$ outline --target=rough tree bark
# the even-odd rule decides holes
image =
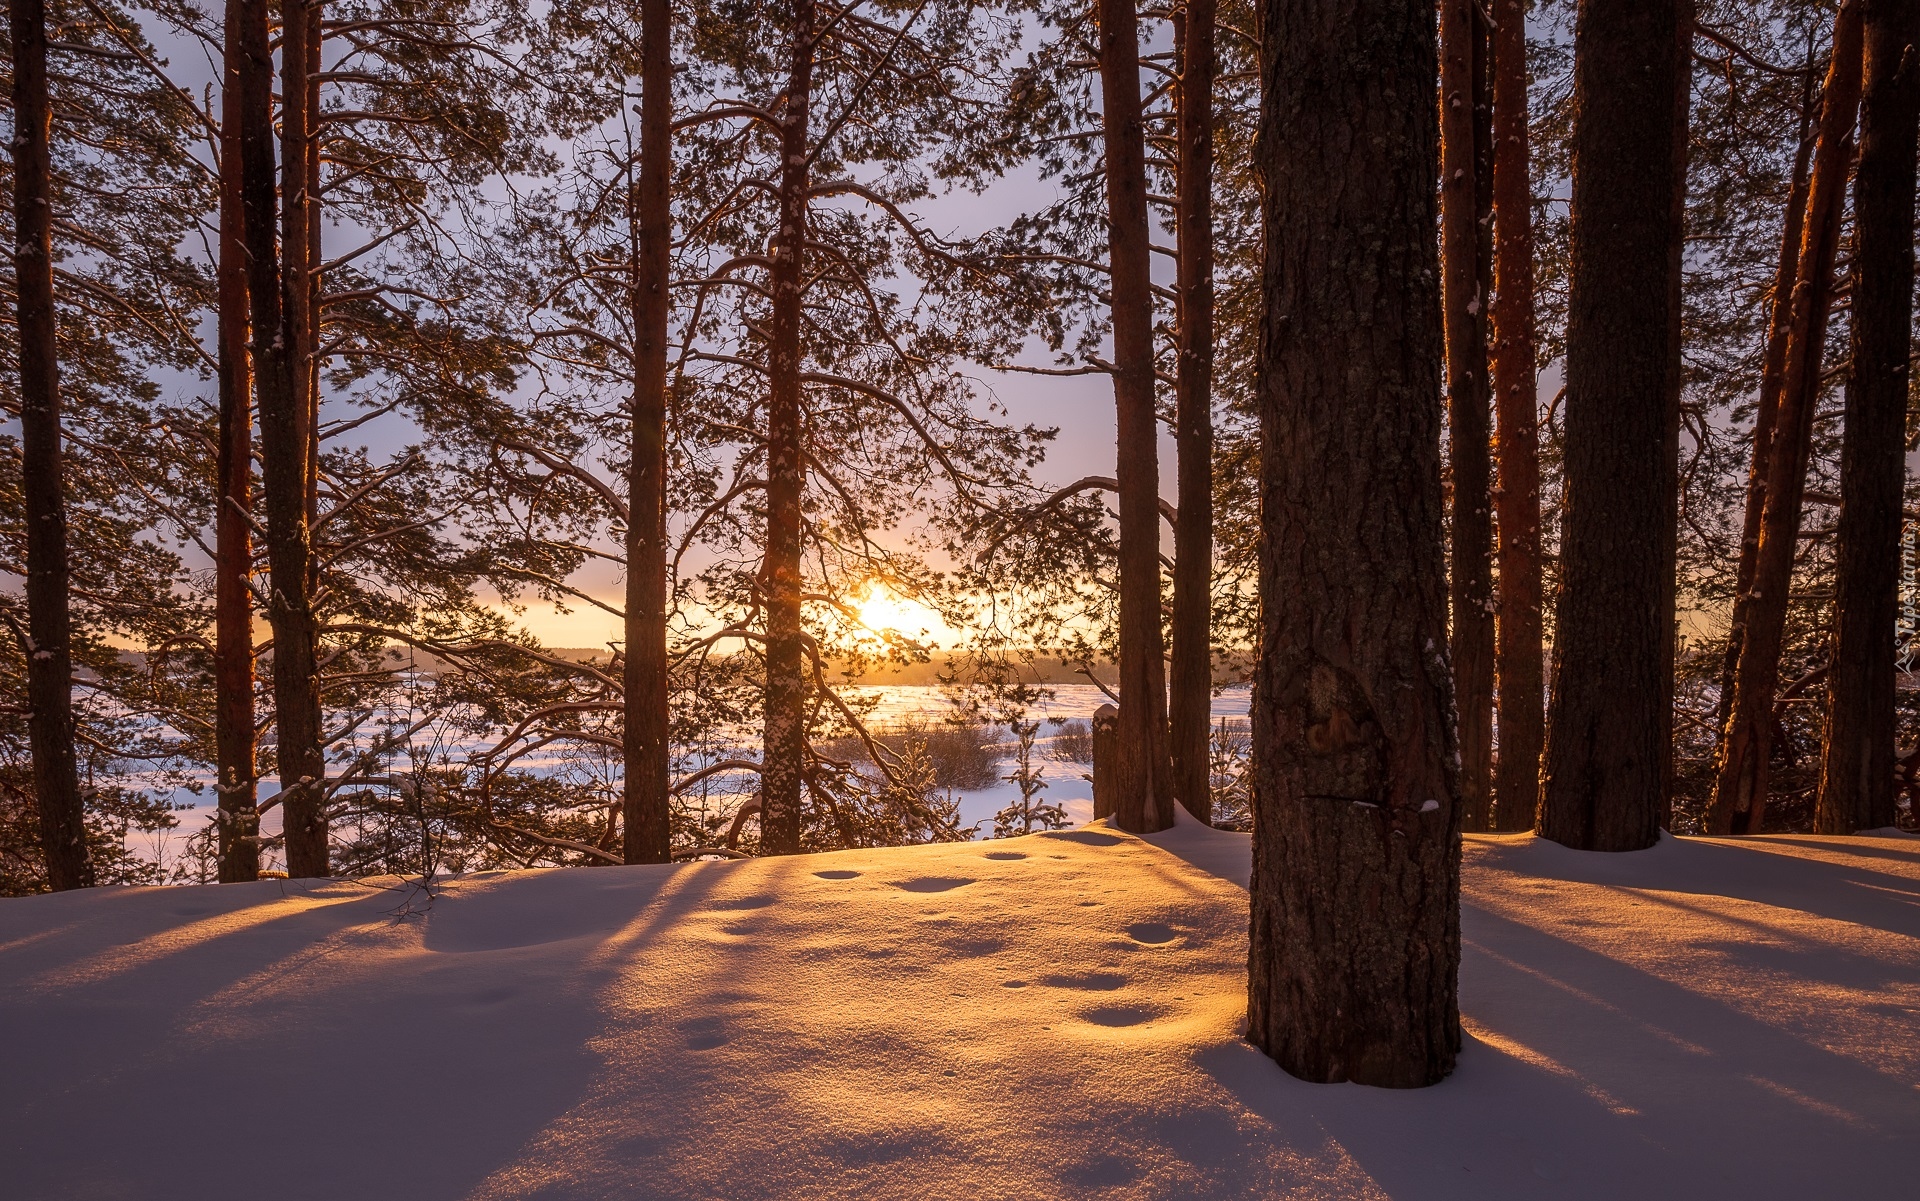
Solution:
[[[1486,830],[1490,824],[1493,684],[1495,627],[1492,594],[1491,478],[1486,283],[1481,271],[1481,247],[1489,226],[1483,200],[1489,198],[1481,162],[1486,148],[1479,101],[1486,70],[1486,34],[1474,0],[1444,0],[1440,6],[1441,94],[1441,285],[1446,347],[1446,385],[1452,491],[1450,559],[1451,655],[1458,715],[1464,829]]]
[[[1168,727],[1159,558],[1158,419],[1155,409],[1149,226],[1139,65],[1138,23],[1133,0],[1099,0],[1098,13],[1115,368],[1120,594],[1120,777],[1116,822],[1125,830],[1150,833],[1173,825],[1174,788]]]
[[[764,725],[761,783],[763,851],[770,854],[791,854],[800,851],[806,746],[804,636],[801,624],[802,504],[804,481],[804,434],[801,388],[801,344],[808,175],[808,122],[816,14],[815,0],[792,0],[791,62],[781,118],[780,226],[772,247],[770,340],[766,546],[759,584],[766,617]]]
[[[1176,87],[1178,114],[1177,249],[1178,342],[1176,363],[1177,517],[1170,667],[1170,743],[1175,798],[1200,821],[1211,823],[1209,753],[1212,671],[1210,626],[1213,508],[1211,390],[1213,358],[1212,120],[1215,66],[1215,0],[1187,0],[1180,21],[1180,76]]]
[[[273,632],[272,672],[275,698],[276,753],[287,869],[292,877],[318,877],[328,873],[328,837],[322,802],[325,772],[312,592],[310,493],[313,429],[309,386],[313,345],[312,232],[317,200],[308,184],[309,143],[312,136],[309,77],[310,0],[282,0],[281,161],[285,187],[279,255],[267,258],[274,274],[266,276],[259,256],[272,232],[270,206],[257,224],[258,198],[249,204],[247,237],[254,251],[253,292],[256,390],[271,589],[268,613]],[[277,298],[268,324],[261,293],[271,291]],[[263,352],[258,339],[268,330],[273,336]]]
[[[643,0],[641,11],[641,82],[639,170],[630,212],[631,304],[634,333],[628,521],[625,545],[627,584],[625,603],[623,852],[627,863],[663,863],[671,858],[669,810],[669,707],[667,661],[666,476],[668,284],[671,214],[669,198],[672,64],[669,0]]]
[[[215,706],[218,878],[222,883],[256,880],[259,866],[251,576],[252,553],[252,371],[247,344],[250,328],[244,175],[247,90],[257,90],[253,103],[270,103],[270,64],[262,62],[266,35],[263,5],[247,0],[228,0],[225,11],[221,136],[218,290],[219,424],[217,452]]]
[[[1543,664],[1536,350],[1525,24],[1526,0],[1495,0],[1492,45],[1493,70],[1495,287],[1491,308],[1493,335],[1491,368],[1496,409],[1498,486],[1493,494],[1498,528],[1497,637],[1495,669],[1499,710],[1499,755],[1495,765],[1493,829],[1504,831],[1530,830],[1536,818],[1545,714]]]
[[[1763,830],[1775,696],[1821,374],[1851,140],[1861,90],[1862,26],[1859,0],[1845,0],[1836,18],[1832,58],[1823,91],[1820,123],[1809,175],[1807,214],[1800,249],[1774,433],[1771,441],[1754,574],[1744,608],[1744,630],[1708,813],[1708,829],[1714,833],[1757,834]]]
[[[27,530],[27,628],[21,640],[27,670],[30,755],[48,883],[56,891],[92,886],[96,879],[86,840],[83,797],[77,775],[71,683],[71,633],[68,550],[52,251],[51,109],[47,61],[48,41],[44,0],[9,0],[12,76],[16,313],[19,343],[23,499]]]
[[[1567,358],[1564,518],[1551,702],[1541,781],[1540,834],[1577,849],[1621,851],[1645,848],[1657,840],[1666,756],[1661,709],[1668,585],[1663,580],[1665,532],[1676,464],[1667,449],[1674,366],[1670,353],[1674,265],[1676,91],[1688,75],[1675,34],[1679,10],[1675,0],[1582,0],[1577,15],[1571,211],[1571,263]]]
[[[1852,272],[1851,358],[1843,433],[1832,667],[1829,676],[1827,735],[1815,816],[1816,831],[1837,834],[1895,824],[1895,734],[1894,629],[1897,613],[1913,307],[1916,139],[1920,137],[1920,5],[1910,0],[1864,0],[1864,77],[1854,203],[1855,239]]]
[[[1440,464],[1442,322],[1437,283],[1437,53],[1432,8],[1390,0],[1264,0],[1261,69],[1265,95],[1259,141],[1265,233],[1260,401],[1263,443],[1262,642],[1253,719],[1256,806],[1247,1036],[1294,1075],[1310,1080],[1420,1087],[1448,1074],[1461,1042],[1458,1015],[1460,804],[1448,658]]]

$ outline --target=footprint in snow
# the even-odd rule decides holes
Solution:
[[[1169,926],[1161,923],[1141,922],[1128,926],[1126,932],[1136,942],[1151,945],[1160,945],[1172,942],[1178,934]]]
[[[893,883],[893,886],[902,890],[917,893],[937,893],[953,890],[973,883],[973,879],[953,877],[923,877]]]
[[[850,870],[827,870],[813,873],[817,878],[832,881],[844,881],[859,877],[861,873]]]
[[[1027,855],[1021,852],[989,852],[984,855],[985,859],[997,861],[1014,861],[1026,859]]]
[[[718,910],[747,910],[763,908],[775,904],[777,898],[770,895],[760,895],[741,898],[725,899],[713,902],[712,908]]]
[[[1088,1011],[1080,1016],[1091,1024],[1113,1028],[1139,1025],[1152,1020],[1157,1014],[1154,1010],[1141,1006],[1103,1006]]]

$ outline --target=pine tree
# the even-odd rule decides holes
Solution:
[[[1447,398],[1452,497],[1450,520],[1450,651],[1458,712],[1465,829],[1484,830],[1490,826],[1494,634],[1489,407],[1490,397],[1487,333],[1491,279],[1482,264],[1491,239],[1491,192],[1489,108],[1482,94],[1490,80],[1488,31],[1473,0],[1446,0],[1441,7],[1441,276],[1447,347]]]
[[[1544,735],[1544,685],[1534,279],[1526,21],[1526,0],[1497,0],[1492,31],[1494,282],[1490,311],[1492,331],[1491,368],[1495,413],[1497,562],[1495,675],[1500,735],[1493,787],[1492,829],[1504,831],[1531,829],[1538,806],[1539,759]]]
[[[1199,820],[1210,823],[1209,736],[1212,689],[1213,466],[1214,256],[1214,145],[1217,3],[1213,0],[1186,0],[1177,19],[1179,77],[1174,90],[1177,115],[1176,172],[1177,291],[1175,414],[1177,457],[1175,560],[1168,670],[1170,747],[1174,797]]]
[[[1457,1007],[1461,799],[1451,716],[1439,450],[1443,343],[1435,237],[1439,142],[1432,88],[1439,68],[1432,13],[1418,5],[1271,0],[1262,8],[1264,109],[1259,138],[1267,232],[1262,337],[1263,631],[1253,724],[1256,779],[1248,1038],[1300,1078],[1405,1087],[1433,1084],[1450,1072],[1461,1041]]]
[[[1843,833],[1895,825],[1894,764],[1895,745],[1894,628],[1897,612],[1913,313],[1915,149],[1920,132],[1920,5],[1868,0],[1862,7],[1864,58],[1858,165],[1854,187],[1855,233],[1852,260],[1851,368],[1847,381],[1831,668],[1828,678],[1828,721],[1815,821],[1819,833]]]
[[[1861,89],[1861,15],[1858,0],[1844,0],[1836,17],[1831,64],[1822,95],[1820,126],[1811,161],[1806,214],[1794,284],[1777,407],[1770,441],[1752,582],[1741,608],[1743,627],[1708,819],[1715,833],[1761,833],[1764,824],[1775,697],[1817,405],[1851,141]]]
[[[1672,318],[1674,256],[1676,91],[1684,86],[1673,3],[1582,0],[1576,35],[1569,300],[1566,340],[1566,454],[1560,588],[1556,608],[1553,678],[1538,829],[1545,837],[1585,850],[1635,850],[1657,839],[1665,765],[1662,652],[1670,583],[1661,579],[1674,463],[1669,455],[1668,418],[1673,393]]]
[[[66,488],[64,476],[54,283],[51,141],[52,114],[48,80],[47,14],[43,0],[9,0],[12,76],[16,317],[18,325],[22,479],[26,527],[27,627],[13,629],[27,663],[34,788],[39,807],[40,837],[49,881],[54,891],[92,886],[96,880],[85,837],[84,810],[75,762]]]

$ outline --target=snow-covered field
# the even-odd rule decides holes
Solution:
[[[916,1198],[1887,1198],[1920,1196],[1920,841],[1896,837],[1670,840],[1640,855],[1582,855],[1520,835],[1467,841],[1462,986],[1468,1038],[1456,1075],[1438,1087],[1409,1093],[1294,1082],[1235,1036],[1244,1008],[1247,839],[1188,824],[1145,842],[1096,827],[1020,839],[729,863],[486,874],[447,882],[436,897],[339,881],[103,891],[0,902],[0,1196],[15,1198]]]
[[[851,686],[842,689],[851,699],[873,705],[867,720],[880,729],[911,720],[937,725],[958,711],[945,691],[937,687],[913,685]],[[181,788],[173,794],[178,825],[166,830],[132,835],[127,842],[133,851],[166,867],[184,855],[187,841],[211,822],[217,803],[209,786],[197,794]],[[1046,786],[1042,801],[1061,804],[1074,825],[1092,820],[1091,766],[1065,762],[1043,753],[1040,763]],[[1047,695],[1030,707],[1029,717],[1054,722],[1088,719],[1109,698],[1093,685],[1059,684],[1046,686]],[[991,832],[994,814],[1019,798],[1019,788],[1003,779],[990,787],[955,791],[961,825]],[[1245,719],[1252,696],[1249,684],[1223,687],[1212,699],[1211,719]],[[721,751],[719,757],[759,758],[755,732],[747,731],[738,747]],[[556,753],[530,755],[519,761],[522,768],[550,771],[561,759]],[[267,836],[281,833],[281,815],[277,806],[262,816],[261,829]],[[1010,736],[999,726],[991,734],[1007,744],[999,768],[1002,776],[1012,769]],[[277,848],[268,849],[265,865],[277,870],[285,867]],[[262,800],[274,793],[278,782],[270,777],[262,784]],[[462,749],[473,750],[493,742],[492,738],[476,740]],[[1043,745],[1057,732],[1050,724],[1042,728]]]

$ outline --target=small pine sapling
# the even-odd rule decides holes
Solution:
[[[1020,800],[995,814],[993,838],[1003,838],[1032,833],[1036,830],[1064,829],[1070,823],[1063,807],[1056,803],[1042,803],[1038,796],[1046,787],[1043,770],[1036,762],[1034,741],[1040,722],[1013,720],[1008,723],[1017,740],[1015,770],[1003,778],[1019,787]]]
[[[1209,743],[1210,792],[1213,809],[1213,824],[1216,828],[1247,832],[1252,830],[1251,738],[1247,724],[1222,717],[1212,731]]]

